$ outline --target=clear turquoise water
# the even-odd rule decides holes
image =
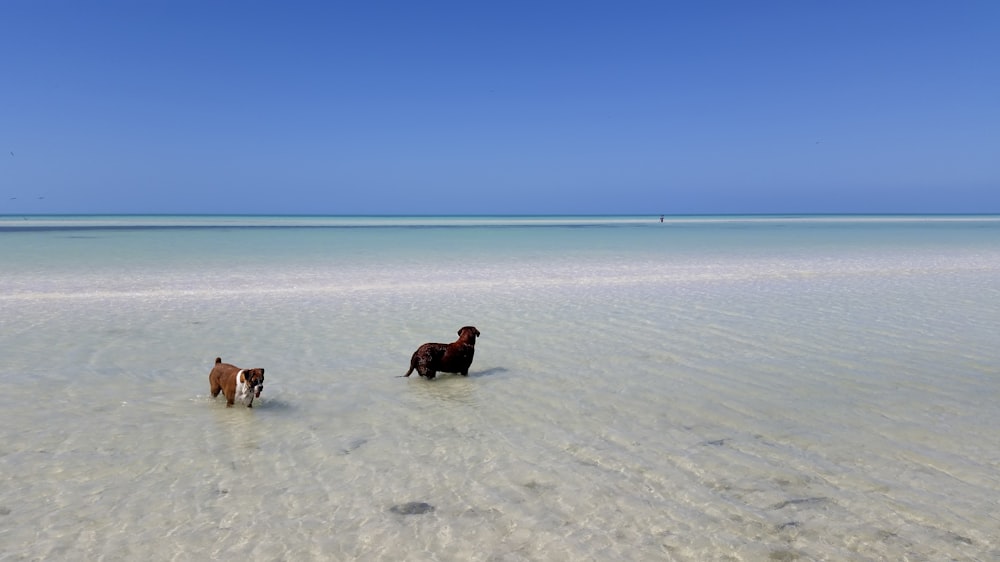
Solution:
[[[665,217],[516,217],[0,217],[0,412],[0,476],[0,558],[155,558],[535,560],[993,559],[999,556],[996,489],[1000,489],[1000,358],[1000,216]],[[412,350],[425,341],[450,341],[465,323],[483,331],[470,378],[400,379]],[[253,410],[226,408],[208,396],[207,373],[218,355],[235,364],[267,368],[265,391]],[[399,515],[391,507],[412,501],[433,504],[430,514]]]

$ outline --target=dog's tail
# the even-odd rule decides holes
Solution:
[[[409,370],[403,375],[400,377],[409,377],[415,369],[417,365],[416,356],[415,357],[416,353],[411,359]]]

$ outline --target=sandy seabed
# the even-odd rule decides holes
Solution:
[[[735,257],[713,261],[648,262],[631,256],[494,262],[484,258],[463,267],[401,262],[387,268],[305,264],[250,277],[255,267],[156,270],[125,266],[77,275],[12,276],[0,301],[0,413],[0,559],[299,560],[981,560],[1000,559],[1000,436],[1000,308],[1000,253],[939,252],[832,258]],[[482,330],[470,377],[401,378],[413,349],[425,341],[451,341],[465,323]],[[266,367],[265,390],[253,409],[230,408],[208,396],[208,373],[216,356],[244,367]]]

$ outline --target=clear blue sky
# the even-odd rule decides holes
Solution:
[[[599,214],[849,212],[1000,212],[1000,2],[993,0],[919,1],[629,1],[293,2],[153,0],[88,1],[6,0],[0,7],[0,214],[15,213]]]

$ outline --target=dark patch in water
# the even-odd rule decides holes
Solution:
[[[700,444],[707,446],[723,446],[730,439],[726,438],[715,440],[710,441],[706,441]]]
[[[885,541],[896,538],[898,535],[893,532],[885,530],[877,530],[876,537],[880,540]]]
[[[408,503],[396,505],[389,509],[393,513],[404,515],[410,515],[423,514],[434,511],[436,507],[424,502],[406,502]]]
[[[12,512],[10,508],[4,506],[0,506],[0,515],[8,515]]]
[[[473,372],[469,372],[469,377],[474,378],[490,376],[507,372],[508,369],[501,367],[496,367],[481,371]]]
[[[288,411],[296,409],[296,405],[279,399],[271,398],[266,388],[261,397],[254,400],[252,411],[265,408],[269,411]],[[273,387],[270,395],[274,394]]]
[[[959,535],[955,533],[949,532],[948,534],[949,538],[956,542],[958,542],[969,545],[973,545],[973,540],[969,538]]]
[[[369,441],[365,438],[359,438],[351,441],[345,448],[341,449],[342,454],[346,455],[357,449]]]
[[[829,499],[825,497],[811,497],[809,498],[800,498],[783,501],[773,505],[771,508],[775,510],[782,509],[789,506],[796,505],[809,505],[826,503]]]
[[[499,516],[503,513],[501,511],[495,508],[489,508],[485,510],[481,510],[474,508],[470,508],[461,514],[464,516],[469,517],[485,517],[494,518]]]
[[[800,558],[800,555],[794,551],[785,549],[778,549],[780,550],[775,550],[770,553],[769,558],[771,560],[786,562],[797,560]]]
[[[789,521],[778,526],[777,529],[780,531],[788,529],[797,528],[802,525],[797,521]]]
[[[541,492],[546,490],[553,489],[555,486],[551,484],[542,483],[532,480],[522,485],[527,489],[537,492]]]

